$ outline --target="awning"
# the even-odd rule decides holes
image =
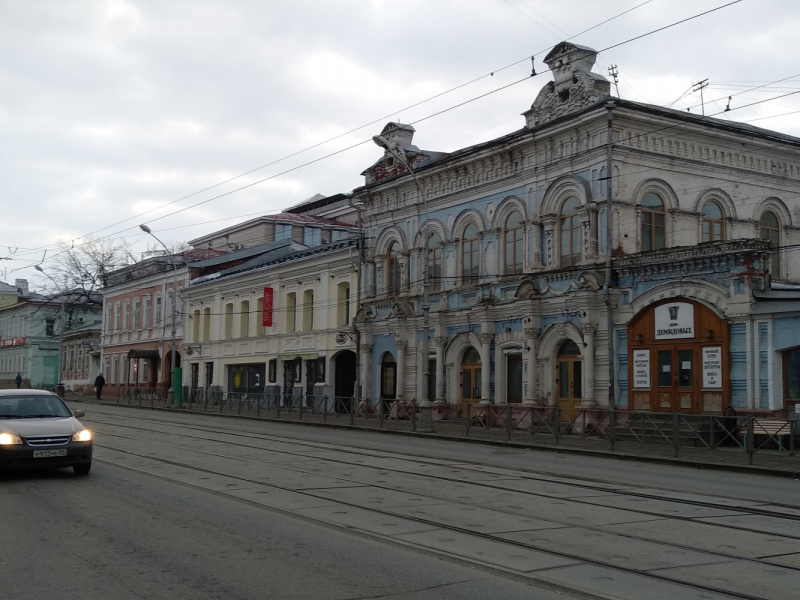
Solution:
[[[127,359],[153,359],[158,360],[160,359],[160,355],[158,350],[142,350],[130,349],[127,355]]]

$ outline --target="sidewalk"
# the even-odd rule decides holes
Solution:
[[[324,416],[308,412],[262,411],[222,408],[218,406],[186,405],[182,408],[166,407],[162,405],[117,403],[117,398],[103,398],[100,402],[94,398],[67,393],[66,400],[71,401],[156,410],[179,413],[196,413],[226,418],[238,418],[312,426],[340,428],[466,442],[513,448],[543,450],[684,466],[800,478],[800,447],[793,456],[787,451],[761,449],[754,453],[753,464],[749,464],[749,455],[738,447],[718,447],[714,449],[681,445],[675,458],[675,448],[669,443],[645,443],[615,440],[613,451],[610,440],[569,434],[564,434],[558,437],[550,433],[532,433],[523,429],[511,430],[510,440],[507,430],[501,427],[485,428],[476,424],[468,427],[465,419],[435,421],[435,433],[420,433],[415,431],[417,423],[407,419],[381,419],[375,414],[351,416],[330,414]]]

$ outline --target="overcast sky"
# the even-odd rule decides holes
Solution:
[[[326,158],[322,157],[370,139],[389,119],[412,123],[530,75],[530,55],[543,72],[542,56],[556,43],[645,2],[641,0],[403,0],[37,0],[0,0],[0,259],[0,280],[29,279],[34,286],[45,281],[32,267],[47,251],[46,268],[57,242],[109,235],[126,237],[141,252],[149,240],[136,226],[144,221],[167,243],[187,240],[260,214],[274,213],[316,194],[344,193],[364,183],[359,173],[377,159],[381,151],[370,142]],[[800,55],[796,50],[800,2],[789,0],[747,0],[600,54],[595,70],[605,75],[610,64],[619,65],[621,97],[666,106],[682,96],[693,82],[709,78],[707,113],[722,111],[729,95],[761,84],[797,75],[793,80],[734,97],[731,108],[800,89]],[[415,144],[425,149],[450,151],[508,133],[525,125],[521,116],[550,77],[546,73],[416,124]],[[599,50],[724,4],[728,0],[654,0],[573,40]],[[774,117],[800,109],[800,93],[727,114],[729,118],[800,136],[800,113]],[[673,105],[699,111],[699,94],[689,94]],[[192,208],[193,204],[269,177],[266,181]],[[408,107],[482,76],[478,81],[414,108]],[[355,129],[350,134],[287,159],[283,158]],[[204,189],[262,166],[260,170],[209,190]]]

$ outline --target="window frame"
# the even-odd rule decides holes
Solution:
[[[503,271],[505,276],[522,275],[524,266],[524,220],[522,212],[516,208],[505,217],[503,225]],[[518,215],[519,221],[515,227],[509,227],[509,221],[514,215]],[[509,244],[511,247],[513,262],[509,263]],[[508,236],[512,236],[510,240]]]
[[[703,204],[701,211],[701,239],[703,243],[708,242],[725,240],[725,214],[720,203],[715,200],[709,200]],[[719,218],[708,217],[705,210],[711,205],[715,205],[720,214]],[[719,227],[719,238],[714,231],[715,225]],[[708,224],[708,232],[705,230]]]
[[[560,267],[571,267],[576,266],[581,262],[582,256],[582,220],[580,212],[582,207],[580,200],[577,196],[570,196],[561,203],[559,213],[558,226],[559,244],[559,263]],[[565,208],[572,199],[578,204],[573,213],[564,213]],[[571,251],[565,255],[565,224],[568,223],[567,232],[569,232],[569,236],[567,248]]]
[[[772,265],[771,271],[773,276],[780,277],[781,269],[780,247],[781,243],[781,221],[777,213],[770,208],[766,208],[762,213],[758,223],[759,229],[759,239],[771,241],[774,245],[770,254]],[[769,214],[775,219],[776,226],[769,225],[764,222],[765,216]]]
[[[481,232],[478,226],[474,222],[470,222],[463,229],[460,245],[461,273],[460,281],[462,286],[469,286],[479,284],[481,271]],[[471,227],[475,229],[475,237],[466,237]]]
[[[402,284],[402,276],[399,259],[400,251],[395,249],[400,248],[400,242],[394,241],[389,244],[386,253],[386,287],[388,295],[396,295],[401,292]]]
[[[640,231],[640,245],[641,251],[646,252],[662,250],[667,247],[666,234],[666,204],[662,196],[655,192],[647,192],[642,198],[640,205],[641,214]],[[649,195],[658,199],[661,206],[661,210],[643,206]],[[649,228],[649,233],[650,247],[646,247],[645,240],[645,230]],[[656,242],[657,238],[657,228],[661,230],[662,234],[660,247]],[[659,217],[663,220],[661,224],[656,223]],[[649,223],[645,222],[649,219]]]

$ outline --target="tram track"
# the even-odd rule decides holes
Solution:
[[[760,598],[755,596],[711,586],[705,586],[642,569],[627,567],[578,554],[560,551],[450,524],[392,511],[331,498],[308,491],[260,481],[149,455],[138,454],[125,449],[103,444],[98,445],[115,451],[267,487],[299,493],[319,500],[333,501],[343,505],[468,535],[477,536],[490,541],[532,550],[584,563],[738,598]],[[741,512],[774,518],[783,518],[793,521],[800,520],[800,516],[779,513],[759,508],[667,497],[628,490],[619,490],[591,483],[577,482],[558,476],[556,481],[540,474],[522,473],[515,469],[513,477],[551,484],[555,483],[605,494],[614,494],[714,509],[729,512]],[[353,455],[375,458],[376,454],[395,454],[385,452],[351,448],[325,442],[298,440],[277,435],[246,433],[220,428],[188,425],[155,419],[145,420],[158,426],[192,430],[199,433],[236,437],[275,443],[284,443],[327,452],[339,451]],[[602,528],[537,517],[541,520],[563,527],[575,527],[659,545],[669,548],[701,553],[726,561],[744,561],[796,571],[800,569],[760,558],[747,557],[607,530]],[[549,499],[579,503],[587,506],[604,508],[605,505],[516,489],[484,481],[479,482],[387,467],[366,466],[347,460],[327,457],[323,460],[355,468],[367,468],[401,475],[410,475]],[[254,444],[239,441],[219,440],[185,432],[180,434],[182,438],[237,446],[260,452],[278,453],[308,461],[309,456],[297,452],[264,448]],[[125,422],[132,420],[141,423],[142,419],[110,417],[114,422],[93,419],[96,423],[113,427],[120,427],[168,436],[173,434]],[[726,524],[703,521],[705,525],[792,539],[800,537],[788,534],[780,534]],[[616,508],[625,511],[652,516],[663,519],[679,519],[692,522],[694,518],[628,508]],[[327,477],[388,491],[403,491],[393,487],[326,474]],[[472,465],[460,461],[458,469],[485,476],[487,471],[475,467],[486,466],[479,463]],[[281,468],[297,472],[318,474],[289,463],[280,463]],[[404,455],[404,460],[431,465],[430,461],[411,455]],[[165,442],[156,442],[187,451],[200,451]],[[138,440],[136,436],[123,436],[109,432],[100,432],[110,436]],[[453,499],[423,494],[427,498],[449,502]],[[234,460],[248,460],[210,452],[205,453]],[[520,517],[521,515],[493,507],[499,513]],[[466,506],[485,507],[481,505],[460,501]],[[489,467],[501,470],[508,470],[502,467]]]
[[[664,575],[653,571],[622,566],[605,561],[567,552],[546,548],[533,544],[505,538],[489,533],[479,532],[454,525],[389,510],[366,506],[337,498],[336,503],[344,506],[361,510],[366,510],[379,515],[407,520],[432,527],[466,535],[478,537],[488,541],[512,546],[570,560],[620,572],[652,579],[693,589],[744,600],[769,600],[767,598],[708,585],[703,585]],[[330,498],[312,492],[260,481],[209,469],[174,460],[156,457],[106,445],[98,446],[139,458],[158,462],[211,475],[216,475],[268,488],[299,494],[323,501],[332,502]],[[294,517],[328,526],[332,523],[288,511]],[[388,541],[398,541],[386,536],[381,536],[362,531],[362,534]],[[447,553],[434,551],[435,554],[447,555]],[[205,489],[200,486],[185,484],[200,489]],[[705,551],[685,547],[697,552]]]

